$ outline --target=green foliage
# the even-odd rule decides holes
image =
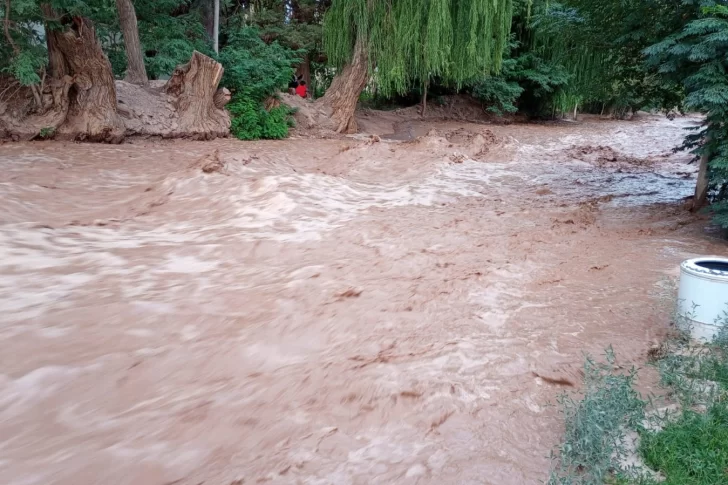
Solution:
[[[641,435],[640,451],[647,465],[663,474],[666,478],[663,485],[713,485],[728,482],[728,407],[723,403],[715,403],[704,414],[689,410],[684,411],[676,421],[669,423],[659,432],[646,432]]]
[[[339,67],[352,60],[356,41],[362,42],[381,94],[403,93],[414,85],[437,76],[443,83],[450,83],[460,86],[465,82],[499,70],[510,30],[511,18],[511,0],[403,0],[396,2],[385,0],[334,0],[325,17],[324,30],[324,45],[330,62]]]
[[[679,398],[680,409],[670,411],[666,409],[645,414],[643,410],[646,404],[634,390],[635,370],[626,375],[614,373],[614,359],[611,351],[607,353],[607,366],[586,360],[584,398],[578,401],[566,397],[561,399],[565,417],[565,438],[560,448],[559,465],[552,473],[549,484],[632,485],[712,485],[728,483],[728,326],[708,345],[691,343],[689,336],[689,327],[685,326],[691,315],[678,315],[671,336],[652,357],[659,368],[663,384],[670,389],[669,399]],[[658,480],[644,469],[627,465],[624,435],[629,430],[638,431],[640,438],[638,451],[648,467],[664,476],[664,481]],[[717,324],[728,323],[728,310],[722,319]]]
[[[268,139],[282,139],[288,135],[288,128],[293,124],[291,116],[294,110],[284,105],[279,106],[266,111],[260,103],[248,98],[236,96],[227,107],[232,116],[231,131],[236,138],[243,140]]]
[[[608,477],[613,473],[620,470],[620,459],[625,455],[624,438],[627,428],[635,428],[639,426],[644,416],[644,403],[633,387],[636,376],[635,368],[624,374],[614,373],[615,358],[610,348],[606,354],[606,363],[597,363],[587,357],[584,369],[584,381],[583,398],[579,400],[564,394],[559,400],[563,411],[565,422],[565,436],[559,450],[559,464],[552,472],[549,485],[603,485]]]
[[[193,51],[197,50],[208,55],[212,55],[212,50],[206,36],[199,9],[192,8],[189,0],[135,0],[134,4],[138,19],[140,40],[145,58],[145,67],[150,78],[154,79],[162,76],[171,74],[175,67],[188,61]]]
[[[237,96],[226,106],[232,117],[231,124],[231,132],[237,138],[243,140],[252,140],[262,138],[262,125],[261,118],[265,111],[258,102],[253,101],[252,99]]]
[[[507,113],[514,113],[519,110],[516,106],[517,100],[524,90],[517,82],[511,81],[502,75],[488,77],[473,86],[471,90],[473,95],[482,102],[486,110],[495,114],[500,115]]]
[[[533,49],[545,58],[566,67],[571,75],[571,80],[566,90],[570,98],[579,98],[584,104],[602,108],[617,115],[648,106],[670,109],[680,105],[682,92],[678,85],[666,82],[644,64],[643,49],[681,26],[689,7],[683,6],[695,0],[602,1],[598,0],[562,0],[558,2],[539,0],[534,5],[533,23],[534,37]]]
[[[294,71],[292,66],[301,61],[296,52],[282,46],[276,42],[267,45],[261,38],[258,29],[251,27],[244,27],[231,34],[227,44],[220,53],[219,59],[225,69],[222,83],[232,91],[232,101],[227,107],[232,116],[232,132],[237,138],[247,140],[262,138],[278,139],[287,136],[292,113],[289,108],[282,106],[266,111],[263,107],[264,102],[286,86]]]
[[[288,128],[295,125],[292,115],[293,115],[295,110],[285,105],[280,105],[267,112],[267,115],[264,119],[262,125],[262,133],[261,138],[268,139],[282,139],[288,136]]]
[[[20,52],[11,58],[9,66],[4,71],[11,75],[19,81],[21,85],[27,86],[39,83],[41,79],[38,73],[45,65],[45,60],[40,53],[33,49],[29,49]]]
[[[256,27],[260,33],[261,38],[267,43],[275,41],[284,46],[294,50],[301,50],[312,55],[321,51],[323,30],[321,22],[323,12],[318,10],[320,2],[308,1],[296,1],[297,12],[293,12],[286,10],[284,1],[278,1],[267,7],[252,9],[242,9],[228,19],[226,32],[233,32],[245,27]]]
[[[677,335],[663,345],[666,351],[664,357],[657,362],[660,373],[662,384],[672,389],[674,396],[687,408],[700,404],[704,405],[715,400],[725,400],[728,396],[728,307],[725,314],[716,324],[724,328],[711,343],[704,345],[691,345],[689,333],[694,315],[677,315],[675,327],[680,330]],[[714,383],[706,387],[706,382]]]
[[[258,29],[251,27],[245,27],[231,34],[227,44],[220,53],[219,60],[226,67],[222,83],[236,93],[244,94],[246,98],[250,98],[261,101],[272,95],[286,86],[294,72],[293,65],[300,61],[296,51],[286,48],[275,42],[267,44],[261,40]]]
[[[639,450],[647,465],[663,474],[666,479],[663,483],[670,485],[686,484],[709,485],[728,482],[728,325],[708,345],[696,345],[680,333],[664,344],[666,355],[657,362],[663,384],[669,386],[680,403],[683,410],[672,417],[657,417],[658,431],[642,430]],[[678,315],[677,325],[684,333],[690,329],[686,325],[692,316]],[[717,324],[728,323],[728,311],[721,320]]]
[[[135,0],[134,5],[137,17],[139,34],[147,74],[152,80],[171,74],[175,67],[188,61],[193,51],[197,50],[207,55],[211,55],[212,51],[201,20],[200,10],[188,0]],[[116,77],[122,77],[126,69],[126,54],[114,0],[95,0],[84,3],[85,9],[80,13],[94,20],[99,38],[110,61]]]
[[[512,113],[519,110],[530,115],[539,116],[550,114],[557,97],[570,80],[570,76],[561,65],[548,62],[531,51],[522,52],[515,57],[510,57],[510,52],[516,52],[520,46],[517,42],[513,42],[504,59],[501,72],[497,75],[487,77],[471,87],[471,93],[485,105],[487,110],[497,114]]]
[[[148,75],[153,79],[170,74],[177,65],[187,62],[194,49],[211,55],[198,9],[193,8],[189,0],[136,0],[134,4],[138,20],[139,34]],[[12,47],[5,36],[0,37],[0,72],[8,73],[25,85],[40,83],[41,72],[48,63],[44,26],[54,29],[62,27],[56,19],[44,19],[37,0],[12,0],[10,11]],[[93,21],[102,46],[110,61],[114,72],[118,76],[122,76],[126,68],[126,56],[114,0],[54,0],[49,3],[60,13],[85,16]],[[0,11],[4,17],[4,1]]]
[[[44,139],[49,138],[51,138],[55,133],[55,128],[53,127],[43,127],[39,132],[39,137]]]
[[[330,84],[334,71],[327,63],[323,51],[323,16],[331,0],[260,0],[247,3],[247,7],[239,8],[237,3],[229,9],[233,12],[225,18],[222,39],[227,42],[228,33],[235,32],[244,27],[256,27],[260,33],[261,39],[268,44],[276,42],[283,46],[298,52],[303,64],[307,63],[310,75],[309,91],[314,98],[321,97]]]
[[[41,14],[35,1],[29,0],[20,0],[11,3],[8,31],[10,40],[4,35],[0,35],[0,73],[8,75],[18,80],[21,85],[27,86],[39,83],[41,79],[41,72],[48,60],[45,51],[44,38],[31,22]],[[4,22],[6,14],[4,1],[0,6],[0,22]]]
[[[706,118],[703,128],[687,137],[684,147],[691,149],[696,156],[707,156],[709,160],[710,199],[715,204],[711,207],[716,216],[716,222],[728,228],[728,131],[725,126],[728,121],[728,6],[712,4],[699,9],[699,17],[689,22],[680,30],[645,50],[648,60],[668,82],[680,83],[686,91],[685,108],[704,113]]]

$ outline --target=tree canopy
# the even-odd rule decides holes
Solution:
[[[510,31],[512,8],[512,0],[402,0],[395,2],[384,0],[334,0],[325,18],[324,31],[324,46],[330,62],[340,67],[351,61],[357,38],[364,42],[370,69],[374,74],[378,88],[384,93],[404,92],[414,84],[436,77],[445,83],[452,83],[461,86],[464,82],[499,71]]]

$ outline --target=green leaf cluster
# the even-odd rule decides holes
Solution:
[[[278,139],[286,137],[292,122],[290,109],[281,105],[266,112],[262,104],[269,98],[275,96],[279,90],[284,89],[294,73],[293,65],[297,64],[300,60],[298,53],[275,42],[267,44],[261,39],[259,29],[252,27],[244,27],[231,33],[227,44],[220,53],[219,59],[225,68],[222,84],[232,91],[232,101],[227,107],[232,116],[232,134],[238,138],[246,140],[262,138]]]
[[[520,45],[518,42],[513,42],[506,54],[503,63],[501,72],[497,75],[487,77],[475,84],[470,89],[471,94],[482,102],[487,110],[496,114],[511,113],[520,111],[532,116],[542,116],[550,113],[557,96],[570,80],[570,75],[562,65],[549,62],[532,51],[525,50],[517,54]],[[517,53],[511,58],[511,52]]]

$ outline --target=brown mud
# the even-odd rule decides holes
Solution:
[[[535,484],[547,477],[550,451],[560,438],[561,422],[553,401],[559,392],[579,386],[583,352],[598,354],[611,343],[622,365],[644,365],[651,345],[666,331],[666,307],[657,295],[681,260],[699,254],[727,254],[726,245],[706,229],[707,219],[686,212],[683,199],[693,192],[696,167],[670,151],[698,119],[643,117],[631,122],[587,120],[579,123],[495,126],[410,120],[403,141],[387,140],[383,130],[341,139],[296,139],[274,142],[144,142],[115,146],[46,142],[0,145],[0,474],[7,485],[304,483]],[[648,378],[642,389],[655,390]]]

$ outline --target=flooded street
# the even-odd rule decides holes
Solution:
[[[696,168],[684,153],[672,153],[696,118],[665,119],[646,115],[639,120],[501,126],[414,122],[407,128],[415,139],[290,139],[282,141],[144,142],[114,146],[49,142],[0,145],[0,475],[8,485],[171,484],[535,484],[549,476],[549,454],[562,432],[555,396],[578,388],[584,352],[599,354],[611,343],[621,365],[644,365],[646,349],[665,332],[667,307],[657,295],[683,259],[701,254],[727,255],[726,245],[704,230],[707,219],[687,213],[681,200],[693,192]]]

